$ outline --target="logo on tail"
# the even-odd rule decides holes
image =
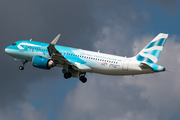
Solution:
[[[158,60],[164,46],[168,36],[168,34],[161,33],[155,37],[149,44],[136,55],[136,59],[139,61],[141,61],[149,63],[157,63]]]

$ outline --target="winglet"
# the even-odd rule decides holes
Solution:
[[[55,39],[50,43],[53,45],[55,45],[56,44],[58,40],[61,35],[62,34],[58,34]]]

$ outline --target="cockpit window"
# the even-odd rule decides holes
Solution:
[[[14,46],[16,46],[16,43],[11,44]]]

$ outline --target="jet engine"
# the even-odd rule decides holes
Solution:
[[[54,62],[50,59],[42,56],[37,55],[33,57],[32,62],[33,66],[39,68],[43,69],[47,69],[47,70],[55,66]]]

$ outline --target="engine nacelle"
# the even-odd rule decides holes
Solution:
[[[45,69],[49,69],[55,66],[54,62],[50,59],[42,56],[37,55],[33,57],[32,62],[33,66],[38,68]]]

